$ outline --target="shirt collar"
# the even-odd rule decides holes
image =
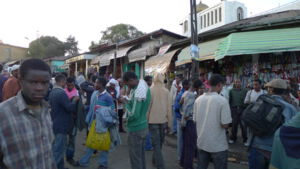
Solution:
[[[20,90],[16,96],[17,102],[17,106],[20,112],[22,111],[26,111],[24,110],[28,109],[28,105],[27,105],[21,92]],[[44,108],[49,106],[47,102],[43,100],[41,106],[41,108]],[[28,111],[29,113],[35,115],[30,111]]]

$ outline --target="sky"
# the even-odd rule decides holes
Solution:
[[[143,32],[148,33],[162,28],[176,33],[181,34],[181,29],[180,22],[189,14],[189,0],[25,0],[0,0],[0,14],[1,18],[0,25],[0,38],[4,43],[18,46],[27,47],[30,42],[41,36],[54,36],[64,42],[69,35],[74,36],[79,43],[80,52],[88,51],[91,41],[99,41],[101,37],[101,32],[110,26],[121,23],[130,24]],[[245,4],[248,9],[248,16],[254,15],[259,13],[287,3],[295,1],[296,0],[236,0]],[[221,0],[203,0],[201,1],[209,6],[217,5]]]

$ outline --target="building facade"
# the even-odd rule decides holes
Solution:
[[[28,50],[28,48],[25,48],[11,45],[2,43],[0,43],[0,63],[5,63],[20,60],[24,59],[26,57]]]
[[[233,22],[241,20],[247,17],[247,10],[246,6],[242,3],[235,1],[223,1],[218,4],[212,7],[208,7],[208,6],[200,2],[197,7],[197,23],[198,33],[202,33],[219,27]],[[191,35],[191,26],[190,15],[189,15],[181,22],[182,28],[182,34],[185,36],[190,37]]]

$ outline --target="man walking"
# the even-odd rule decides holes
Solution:
[[[11,75],[7,81],[5,83],[2,90],[3,96],[3,101],[7,100],[12,97],[16,96],[18,92],[19,92],[21,88],[20,83],[18,79],[19,73],[19,65],[14,65],[11,69]]]
[[[127,124],[128,132],[128,137],[129,153],[131,164],[132,169],[146,169],[145,152],[144,146],[145,144],[145,139],[148,132],[148,124],[146,115],[150,106],[151,98],[150,90],[147,84],[144,80],[138,80],[136,74],[132,72],[126,72],[123,77],[124,84],[128,86],[131,91],[130,92],[129,100],[126,104],[126,110],[128,114]]]
[[[79,99],[78,95],[74,97],[74,102],[72,103],[69,99],[65,91],[64,92],[64,88],[66,85],[66,78],[64,75],[60,74],[55,77],[55,79],[56,83],[50,94],[49,99],[49,100],[51,107],[51,115],[53,123],[53,131],[55,135],[55,139],[53,143],[53,152],[56,164],[58,169],[64,169],[64,157],[66,149],[68,134],[70,134],[72,131],[74,124],[72,113],[76,111],[76,103]]]
[[[214,165],[215,169],[227,169],[228,145],[226,134],[226,130],[231,122],[232,121],[231,117],[230,108],[227,100],[223,96],[219,95],[223,87],[225,80],[221,75],[216,74],[211,76],[209,80],[209,84],[211,87],[208,93],[206,93],[201,96],[195,101],[194,108],[194,121],[196,122],[196,126],[198,138],[197,140],[198,154],[198,169],[207,169],[210,161],[212,158]]]
[[[166,130],[168,123],[170,127],[171,121],[171,114],[170,105],[171,103],[169,97],[169,91],[164,86],[164,76],[161,74],[156,74],[154,77],[154,82],[151,88],[150,87],[151,95],[151,104],[147,118],[148,118],[149,124],[149,128],[151,136],[151,140],[154,148],[153,157],[153,162],[157,169],[165,169],[164,159],[163,156],[162,151],[162,147],[164,142],[165,132],[165,128]]]
[[[20,77],[21,91],[14,97],[0,104],[0,169],[57,169],[53,158],[52,149],[52,142],[54,138],[52,130],[52,123],[49,111],[49,105],[43,100],[47,93],[49,87],[51,71],[50,67],[43,61],[39,59],[28,59],[23,62],[20,67]]]
[[[243,140],[243,142],[246,146],[247,140],[247,135],[246,126],[242,123],[241,119],[243,111],[245,107],[244,102],[244,98],[246,97],[247,91],[246,89],[242,89],[241,86],[241,81],[239,80],[235,80],[234,84],[234,88],[229,91],[229,102],[231,109],[232,120],[233,118],[231,134],[230,138],[229,143],[232,144],[236,142],[237,138],[238,127],[240,126],[241,128]]]

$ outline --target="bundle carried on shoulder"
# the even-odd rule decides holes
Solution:
[[[267,137],[273,135],[278,128],[282,125],[284,121],[284,117],[282,113],[284,109],[284,105],[270,95],[264,94],[266,95],[261,95],[257,100],[257,101],[251,104],[244,110],[243,114],[242,119],[247,126],[251,129],[254,135],[254,136],[263,137]]]

